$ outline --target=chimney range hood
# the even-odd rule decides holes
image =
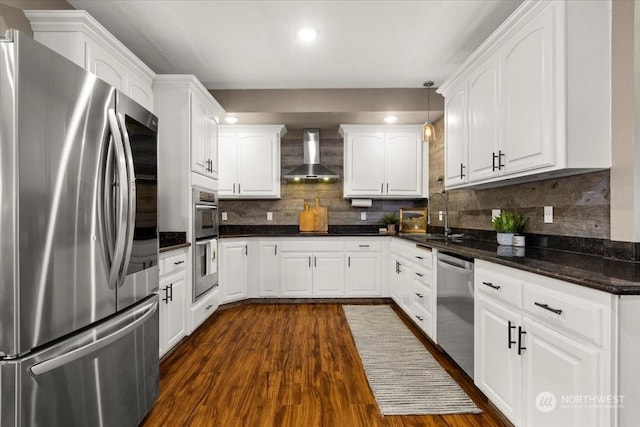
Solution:
[[[303,136],[304,164],[293,169],[283,176],[287,181],[330,181],[339,179],[339,175],[322,165],[320,163],[319,140],[319,129],[303,129]]]

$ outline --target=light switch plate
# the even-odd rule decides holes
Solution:
[[[495,218],[500,216],[501,214],[501,209],[492,209],[491,217],[492,223]]]
[[[273,219],[273,212],[267,212],[267,221],[272,221]]]
[[[360,220],[364,220],[363,221],[367,219],[367,217],[366,212],[361,212],[360,218],[362,219]]]
[[[553,223],[553,206],[544,206],[544,223]]]
[[[222,212],[222,220],[225,221],[228,219],[227,212]]]

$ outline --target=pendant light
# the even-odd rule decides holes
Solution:
[[[431,89],[430,88],[434,85],[434,81],[427,81],[423,83],[423,86],[427,88],[427,120],[422,129],[422,141],[427,143],[434,142],[436,138],[434,125],[429,121],[430,114],[430,103],[429,101]]]

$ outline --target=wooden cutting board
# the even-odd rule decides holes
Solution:
[[[328,217],[327,208],[320,206],[318,196],[315,199],[315,205],[313,209],[314,215],[315,213],[315,218],[314,231],[319,232],[328,232]]]
[[[312,211],[308,202],[304,202],[304,210],[300,212],[299,219],[299,231],[304,232],[313,232],[315,229],[315,215],[313,211]]]

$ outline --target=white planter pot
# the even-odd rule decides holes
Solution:
[[[512,246],[512,243],[514,235],[513,233],[497,233],[497,241],[499,245],[508,246]]]

